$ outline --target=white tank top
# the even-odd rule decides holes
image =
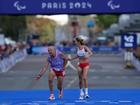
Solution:
[[[80,49],[78,47],[77,56],[80,57],[86,57],[87,55],[87,53],[84,48]]]

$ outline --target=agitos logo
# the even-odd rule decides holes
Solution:
[[[115,2],[112,0],[108,0],[110,1],[106,4],[113,10],[119,8],[120,8],[120,4],[113,3]]]
[[[19,3],[19,1],[17,1],[14,3],[14,7],[19,11],[26,9],[26,6]]]

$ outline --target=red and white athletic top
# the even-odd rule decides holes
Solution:
[[[86,57],[88,53],[85,49],[84,46],[82,49],[76,48],[78,49],[77,52],[77,56],[80,57],[85,58]]]

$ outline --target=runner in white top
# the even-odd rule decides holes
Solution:
[[[77,56],[73,58],[69,59],[71,60],[79,58],[77,59],[79,59],[78,66],[78,73],[79,81],[80,95],[79,99],[89,98],[88,91],[88,81],[87,76],[90,65],[89,63],[89,59],[93,54],[91,50],[86,46],[83,39],[79,37],[76,38],[77,52]],[[85,94],[83,90],[83,85],[84,85],[85,90]]]

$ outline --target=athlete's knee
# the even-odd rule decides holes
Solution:
[[[49,83],[53,83],[53,80],[51,79],[48,80]]]
[[[87,76],[85,75],[83,75],[83,80],[87,80]]]
[[[79,77],[79,80],[82,80],[82,75],[77,76]]]

